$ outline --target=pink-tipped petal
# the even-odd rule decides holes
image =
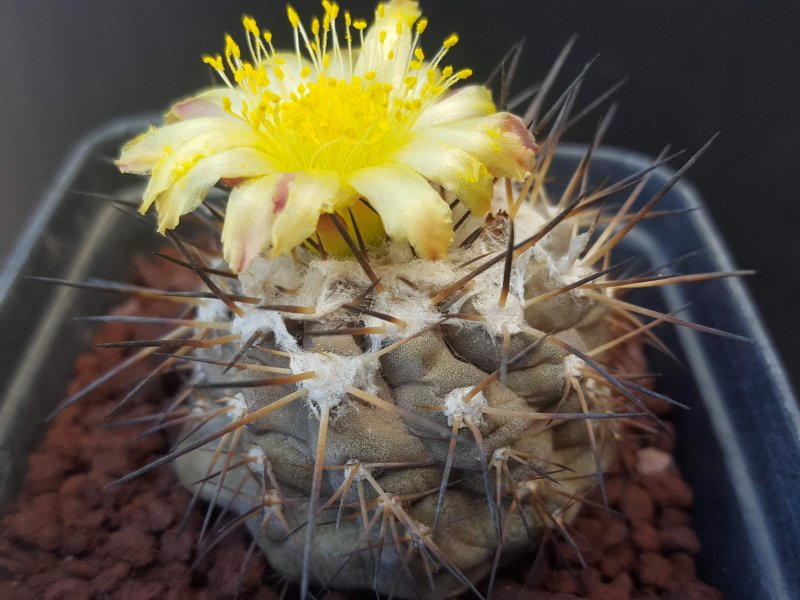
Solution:
[[[256,149],[248,148],[237,148],[201,159],[179,178],[163,193],[159,195],[155,201],[158,214],[158,230],[162,233],[177,226],[181,216],[195,210],[204,200],[213,186],[223,177],[255,177],[269,174],[272,169],[265,155]]]
[[[486,165],[490,172],[497,176],[504,176],[520,180],[533,169],[537,146],[532,135],[518,117],[509,113],[499,113],[489,116],[459,120],[427,129],[418,133],[418,137],[423,141],[439,142],[460,148]]]
[[[287,253],[293,248],[301,244],[315,233],[320,216],[325,213],[331,213],[348,200],[347,191],[343,186],[338,175],[331,172],[300,172],[286,175],[285,188],[276,192],[274,209],[276,216],[272,233],[272,244],[271,255],[276,256]]]
[[[224,258],[234,272],[238,273],[247,269],[254,258],[269,246],[275,217],[275,203],[282,190],[287,189],[286,174],[272,174],[263,177],[245,181],[231,191],[227,207],[225,220],[221,236]]]

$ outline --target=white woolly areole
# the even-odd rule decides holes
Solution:
[[[564,357],[563,363],[565,370],[565,377],[576,378],[580,378],[582,375],[582,370],[585,364],[583,360],[571,354]]]
[[[481,391],[465,402],[465,397],[475,388],[471,387],[462,387],[453,389],[444,399],[445,408],[444,412],[447,417],[449,426],[452,426],[456,416],[466,419],[470,419],[477,426],[483,425],[484,421],[481,409],[489,404]]]
[[[266,459],[266,455],[261,447],[255,444],[251,444],[247,452],[247,456],[250,464],[253,471],[260,475],[264,475],[264,464]]]
[[[232,333],[240,333],[241,341],[245,342],[258,332],[265,334],[272,332],[277,345],[282,349],[288,351],[300,351],[296,340],[288,331],[281,314],[275,311],[260,309],[253,307],[241,307],[245,314],[241,317],[235,316],[232,323]]]
[[[229,409],[226,414],[234,421],[239,420],[249,413],[248,407],[243,395],[239,393],[234,396],[227,399],[227,405]]]
[[[196,313],[196,321],[213,322],[225,322],[229,320],[228,309],[222,301],[215,299],[205,299],[202,303],[197,306]]]
[[[378,360],[371,360],[364,355],[348,356],[326,353],[299,351],[291,355],[290,364],[293,373],[314,372],[316,377],[302,381],[298,384],[308,391],[307,401],[317,415],[323,410],[332,408],[340,404],[346,397],[348,387],[353,386],[374,394],[378,393],[373,378],[379,367]]]
[[[347,464],[343,472],[343,476],[344,480],[348,480],[352,474],[354,482],[365,480],[368,472],[366,467],[359,461],[350,460]],[[353,475],[354,469],[355,473]]]
[[[574,264],[578,257],[585,249],[590,239],[589,231],[576,236],[570,241],[569,248],[566,256],[564,257],[563,262],[565,266],[570,266]]]

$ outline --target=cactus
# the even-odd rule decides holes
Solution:
[[[568,528],[588,492],[596,488],[604,501],[603,473],[615,455],[620,422],[648,415],[645,397],[669,400],[636,384],[619,368],[618,351],[632,338],[649,335],[652,325],[665,321],[721,333],[639,307],[617,297],[625,288],[685,281],[682,277],[643,276],[614,279],[624,264],[611,264],[611,252],[706,148],[702,149],[641,209],[632,208],[650,172],[668,159],[661,157],[647,170],[597,189],[587,189],[585,178],[591,156],[609,122],[604,119],[586,156],[559,197],[544,185],[557,143],[568,126],[581,75],[547,114],[541,114],[544,89],[522,117],[497,111],[487,87],[461,84],[472,72],[444,64],[458,37],[451,36],[428,58],[419,43],[427,24],[414,0],[393,0],[378,6],[372,26],[323,1],[325,16],[306,29],[291,6],[287,12],[296,40],[295,52],[279,53],[251,16],[243,19],[249,58],[229,36],[223,54],[204,58],[225,84],[175,104],[163,123],[126,144],[117,164],[124,171],[150,176],[140,212],[156,207],[159,232],[167,234],[208,288],[169,298],[187,303],[174,331],[160,339],[121,343],[143,347],[135,361],[166,347],[173,352],[157,371],[189,361],[194,373],[165,415],[186,406],[189,427],[169,454],[123,479],[173,461],[184,485],[210,504],[201,537],[221,538],[236,525],[246,524],[276,570],[299,583],[303,598],[314,588],[368,589],[398,598],[440,598],[468,590],[480,598],[479,582],[489,575],[488,594],[499,565],[525,552],[533,556],[555,534],[569,540]],[[195,246],[172,230],[189,214],[213,243]],[[602,211],[611,196],[629,194],[612,218]],[[212,526],[212,507],[237,515],[221,526]],[[532,133],[550,129],[537,145]],[[129,290],[160,297],[158,290]]]

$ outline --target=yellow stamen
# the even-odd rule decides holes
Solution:
[[[459,42],[459,38],[458,34],[452,33],[443,43],[444,49],[449,49],[455,46]]]
[[[230,35],[226,35],[225,42],[226,42],[225,49],[225,54],[229,61],[233,56],[238,60],[241,56],[241,51],[238,45]]]
[[[204,63],[210,66],[217,71],[221,72],[224,71],[223,58],[219,55],[214,56],[206,55],[202,57]]]
[[[245,30],[257,38],[260,37],[260,31],[254,18],[250,16],[246,15],[242,19],[243,27],[244,25]]]
[[[299,15],[292,6],[287,4],[287,15],[290,23],[293,28],[298,28],[300,23]]]

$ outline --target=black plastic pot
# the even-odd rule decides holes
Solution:
[[[752,342],[739,342],[681,329],[662,329],[662,338],[678,352],[683,366],[663,357],[653,356],[653,370],[663,374],[661,391],[691,406],[676,416],[678,462],[695,493],[694,524],[704,547],[699,565],[700,577],[732,599],[787,599],[800,597],[800,511],[796,500],[800,489],[800,411],[778,359],[743,283],[733,278],[704,283],[665,287],[637,296],[637,301],[660,310],[672,311],[689,304],[680,317],[748,337]],[[24,278],[31,275],[80,280],[93,276],[125,281],[132,273],[131,253],[146,253],[164,243],[160,238],[91,194],[124,195],[136,181],[119,175],[110,161],[123,141],[145,128],[148,117],[115,122],[91,134],[78,145],[58,175],[0,278],[0,365],[0,502],[12,499],[19,484],[28,453],[44,433],[46,415],[64,397],[75,355],[89,343],[91,332],[85,324],[72,321],[74,316],[99,313],[118,299],[106,295],[44,285]],[[699,249],[674,268],[686,273],[734,269],[731,259],[693,186],[681,182],[662,200],[661,209],[678,210],[693,208],[697,210],[641,223],[628,237],[622,252],[638,256],[642,265],[659,266]],[[642,155],[605,147],[594,154],[591,181],[619,180],[651,162]],[[584,147],[567,145],[561,148],[552,175],[566,177],[579,161]],[[642,197],[646,199],[672,175],[669,168],[656,171]]]

